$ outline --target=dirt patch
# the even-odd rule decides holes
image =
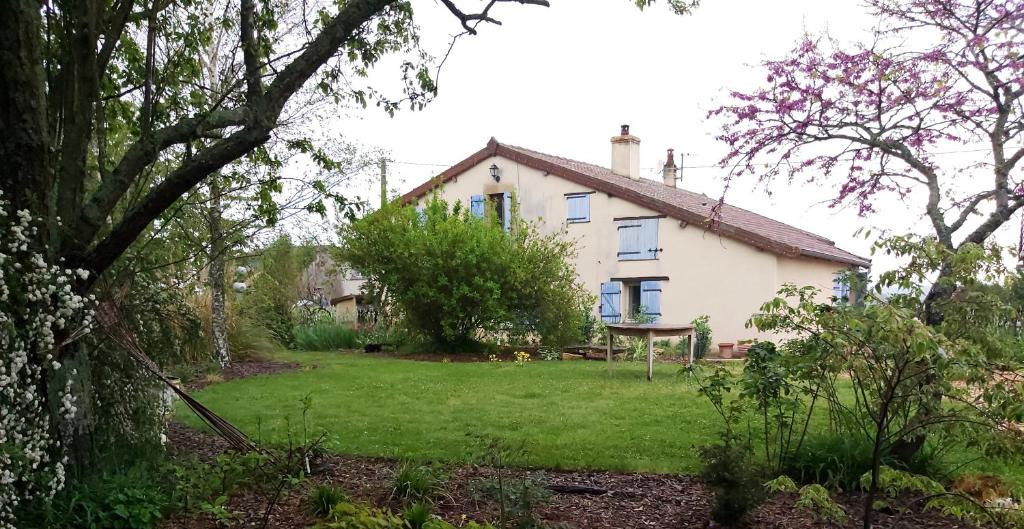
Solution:
[[[260,375],[272,374],[292,370],[296,370],[302,367],[299,363],[254,360],[235,362],[217,374],[210,374],[189,382],[184,385],[187,390],[198,390],[214,383]]]
[[[548,484],[583,485],[609,490],[603,495],[557,494],[538,513],[545,521],[582,529],[703,529],[710,525],[711,491],[696,478],[688,476],[605,472],[601,471],[545,471]],[[270,515],[266,527],[288,529],[306,528],[316,523],[316,519],[306,513],[303,504],[311,489],[321,483],[331,483],[344,489],[353,500],[366,502],[400,511],[400,506],[390,498],[389,483],[399,462],[390,459],[352,456],[327,456],[314,469],[313,475],[297,487],[284,491]],[[495,505],[473,501],[469,488],[474,480],[493,475],[493,469],[462,465],[449,468],[448,496],[435,505],[434,513],[454,523],[464,519],[483,521],[498,518]],[[817,522],[810,512],[793,507],[794,495],[778,495],[749,515],[746,527],[761,529],[792,529],[836,527]],[[912,509],[904,515],[877,513],[875,527],[879,529],[918,528],[962,528],[975,527],[933,512],[921,513],[913,498],[905,498],[899,504]],[[217,438],[172,422],[168,434],[172,452],[181,455],[192,454],[207,461],[223,452],[228,445]],[[242,492],[229,501],[228,508],[240,515],[233,527],[261,528],[269,500],[266,496],[253,492]],[[194,529],[215,527],[214,521],[206,515],[176,517],[161,524],[161,529]],[[861,526],[857,517],[862,499],[858,494],[839,498],[851,515],[846,527],[853,528]]]

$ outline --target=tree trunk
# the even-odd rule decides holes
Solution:
[[[0,158],[3,162],[3,168],[0,172],[0,188],[3,192],[3,199],[11,203],[15,211],[25,209],[46,219],[48,206],[47,195],[51,188],[53,178],[48,166],[49,150],[45,77],[41,52],[42,25],[39,1],[31,0],[13,0],[5,3],[0,22],[0,131]]]
[[[950,274],[949,268],[945,266],[940,269],[938,277],[924,299],[922,317],[927,326],[935,327],[942,324],[943,320],[941,304],[950,299],[955,292],[955,288],[941,282]],[[917,429],[915,434],[911,437],[896,440],[891,449],[891,455],[905,464],[909,464],[923,447],[927,439],[927,435],[924,429]],[[922,424],[929,422],[933,414],[941,410],[942,402],[942,395],[937,395],[930,399],[927,405],[920,408],[912,419],[913,423]],[[934,384],[937,376],[934,372],[928,372],[923,378],[919,387]]]
[[[222,223],[221,196],[222,190],[218,175],[214,175],[209,181],[210,202],[209,211],[209,223],[210,237],[208,271],[208,280],[211,298],[211,333],[213,356],[223,368],[230,364],[230,357],[226,325],[227,316],[225,298],[225,244],[223,236]]]

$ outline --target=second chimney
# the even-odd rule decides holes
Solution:
[[[665,185],[672,187],[676,187],[678,169],[674,160],[674,149],[667,149],[667,159],[663,168],[663,181]]]
[[[639,149],[640,139],[630,134],[629,129],[629,125],[625,124],[621,126],[620,135],[611,138],[612,150],[612,155],[611,168],[613,173],[617,175],[627,177],[636,180],[640,179]]]

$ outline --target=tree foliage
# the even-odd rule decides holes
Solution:
[[[281,2],[258,0],[15,0],[5,3],[0,25],[0,156],[4,161],[0,182],[6,204],[3,215],[15,215],[41,222],[7,263],[14,270],[3,280],[30,287],[37,256],[45,261],[38,269],[83,270],[76,274],[53,272],[50,282],[80,298],[101,290],[117,299],[159,304],[149,293],[185,287],[208,258],[195,236],[204,233],[205,216],[197,213],[211,197],[196,186],[218,173],[225,193],[240,198],[245,220],[259,219],[271,225],[281,217],[281,196],[295,182],[282,176],[286,160],[298,156],[312,169],[299,178],[307,193],[300,205],[313,213],[324,213],[328,199],[350,214],[351,201],[330,191],[340,175],[358,169],[310,124],[317,111],[336,119],[338,107],[378,106],[391,114],[402,107],[421,108],[436,95],[434,61],[420,46],[410,0],[373,0]],[[30,343],[25,368],[35,375],[22,388],[50,418],[51,438],[63,422],[79,448],[86,448],[96,420],[91,416],[90,357],[71,340],[72,329],[58,329],[52,338],[58,347],[51,351],[49,338]],[[390,94],[368,85],[368,72],[388,55],[399,56],[400,94]],[[66,382],[49,367],[51,361],[79,366],[75,389],[81,400],[76,413],[66,414],[56,388]],[[49,308],[4,301],[0,310],[17,323],[59,317],[60,300],[51,299]],[[499,22],[491,12],[513,0],[490,0],[480,13],[458,8],[461,0],[442,2],[465,26]],[[157,328],[177,332],[151,313],[135,314],[138,331]],[[224,236],[244,241],[245,221],[227,225]],[[47,446],[49,462],[64,460],[63,446]],[[150,350],[167,353],[174,345],[163,340]],[[546,0],[515,0],[516,4],[549,5]],[[127,359],[98,357],[112,365]],[[134,393],[114,396],[135,399]]]
[[[930,224],[934,240],[944,248],[943,256],[958,255],[958,250],[982,245],[1024,206],[1024,183],[1019,174],[1024,153],[1024,37],[1024,2],[1017,0],[867,0],[878,21],[871,41],[847,45],[825,37],[805,36],[788,56],[764,61],[765,83],[759,89],[731,92],[731,101],[709,113],[725,121],[719,138],[730,147],[721,164],[730,169],[729,178],[753,176],[765,184],[781,176],[836,186],[837,192],[831,205],[855,204],[863,215],[871,212],[882,195],[907,201],[915,193],[925,196],[923,214]],[[920,318],[930,325],[941,325],[954,290],[945,279],[956,263],[942,261],[935,270],[939,277],[925,295]],[[902,452],[911,455],[924,445],[923,435],[905,442]]]
[[[258,259],[258,268],[253,272],[245,293],[241,296],[236,308],[237,316],[269,331],[280,344],[286,346],[293,345],[293,327],[295,323],[293,316],[296,304],[300,299],[300,283],[302,271],[311,259],[311,248],[296,247],[288,236],[281,235],[262,251]]]
[[[341,259],[362,272],[383,296],[383,303],[394,305],[408,328],[439,346],[461,348],[473,346],[474,342],[487,335],[521,338],[536,334],[544,344],[561,345],[577,339],[594,300],[577,281],[574,268],[566,261],[576,253],[575,245],[560,233],[541,235],[536,226],[516,219],[507,233],[494,219],[477,218],[459,202],[451,206],[434,196],[421,212],[394,203],[359,221],[343,227]]]
[[[815,287],[785,286],[777,298],[764,304],[752,321],[760,331],[789,333],[803,336],[786,344],[785,354],[772,362],[785,369],[776,372],[795,392],[816,396],[828,406],[833,425],[844,435],[865,440],[872,448],[872,471],[868,474],[864,512],[865,527],[869,528],[875,495],[879,491],[881,467],[891,461],[901,443],[918,437],[924,432],[935,434],[935,443],[960,443],[990,456],[1019,456],[1021,433],[1012,425],[1024,419],[1024,385],[1017,374],[1024,368],[1024,355],[1009,342],[993,339],[1007,336],[999,330],[1008,307],[996,296],[976,287],[985,279],[989,281],[1002,277],[1002,250],[966,244],[954,253],[933,238],[899,237],[880,242],[882,248],[909,259],[909,266],[883,275],[860,306],[821,304]],[[947,274],[938,279],[953,293],[941,308],[946,316],[940,325],[928,325],[921,320],[924,310],[923,278],[934,274],[938,267],[947,267]],[[854,389],[851,401],[841,389],[847,382]]]
[[[765,86],[751,92],[732,92],[733,102],[711,112],[727,122],[719,138],[731,147],[723,163],[732,168],[732,175],[751,174],[766,182],[783,173],[792,178],[806,173],[811,182],[838,173],[841,177],[834,203],[855,202],[863,213],[873,210],[873,200],[884,193],[905,196],[915,189],[927,192],[926,212],[939,242],[952,249],[955,235],[963,228],[970,228],[959,240],[980,244],[1024,204],[1020,180],[1011,175],[1024,155],[1024,147],[1017,145],[1024,129],[1021,99],[1024,94],[1024,31],[1024,4],[1019,1],[963,0],[869,0],[880,22],[872,42],[846,46],[825,38],[804,37],[788,58],[764,61]],[[988,145],[984,164],[958,166],[939,157],[939,150],[977,142]],[[975,215],[982,221],[970,223]]]

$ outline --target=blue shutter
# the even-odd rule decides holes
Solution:
[[[658,243],[658,218],[641,219],[641,226],[639,236],[640,241],[639,246],[640,255],[642,259],[658,259]]]
[[[620,310],[621,288],[621,282],[607,282],[601,284],[600,310],[602,321],[609,323],[616,323],[620,322],[621,314]]]
[[[620,222],[618,227],[619,243],[618,259],[621,261],[626,260],[639,260],[645,258],[640,249],[640,235],[642,224],[636,220],[628,220]]]
[[[567,219],[567,223],[584,223],[590,221],[589,194],[582,194],[578,195],[571,195],[567,196],[567,210],[568,208]]]
[[[508,192],[503,192],[503,228],[506,232],[509,231],[511,223],[512,207],[512,195]]]
[[[425,224],[426,219],[425,206],[420,205],[416,207],[417,216],[420,224]]]
[[[661,296],[661,288],[660,281],[641,281],[641,299],[640,304],[646,308],[646,315],[653,317],[652,322],[656,323],[660,321],[661,317],[661,310],[660,306]]]
[[[484,217],[485,207],[485,197],[482,195],[473,195],[471,198],[471,213],[475,216],[482,218]]]

